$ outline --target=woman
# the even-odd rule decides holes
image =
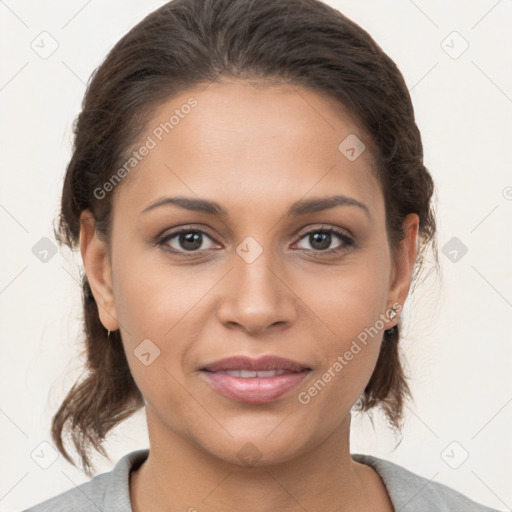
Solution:
[[[364,30],[330,7],[316,0],[173,0],[148,16],[117,43],[91,79],[75,129],[75,145],[64,183],[58,239],[72,248],[80,248],[84,264],[83,288],[87,373],[71,390],[53,419],[52,436],[62,454],[72,463],[62,439],[68,431],[88,475],[92,475],[88,448],[104,453],[101,442],[113,427],[145,405],[151,449],[126,454],[113,470],[28,510],[203,511],[265,510],[352,511],[489,510],[452,489],[429,481],[395,464],[373,456],[350,453],[351,411],[381,407],[394,430],[400,432],[404,402],[410,393],[399,357],[400,313],[429,248],[436,254],[432,178],[423,164],[422,144],[408,90],[397,67]]]

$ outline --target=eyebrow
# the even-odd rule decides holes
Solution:
[[[370,220],[372,218],[368,207],[363,203],[353,198],[343,195],[336,195],[332,196],[312,198],[299,200],[292,204],[284,216],[289,217],[313,213],[333,208],[337,206],[353,206],[362,209]],[[159,207],[171,205],[175,205],[184,209],[219,216],[227,216],[228,212],[218,202],[202,199],[179,196],[177,197],[163,197],[151,203],[143,210],[141,214],[145,213]]]

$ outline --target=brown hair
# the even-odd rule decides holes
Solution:
[[[89,208],[95,217],[97,234],[109,245],[112,193],[100,200],[94,192],[109,180],[127,158],[145,129],[152,112],[158,104],[187,89],[225,77],[268,80],[311,88],[338,100],[362,126],[374,150],[386,206],[386,226],[393,255],[402,237],[402,221],[408,213],[417,213],[420,219],[419,251],[413,278],[414,287],[428,247],[432,247],[437,265],[436,226],[431,201],[434,189],[432,178],[423,163],[423,147],[406,84],[396,65],[363,29],[336,10],[317,0],[173,0],[150,14],[120,39],[91,77],[74,129],[73,153],[64,178],[60,215],[55,230],[58,241],[74,250],[79,244],[80,213]],[[74,384],[52,419],[52,436],[58,448],[67,460],[74,464],[63,444],[63,433],[69,433],[86,473],[90,476],[92,467],[88,452],[91,447],[106,456],[102,443],[110,430],[144,405],[144,400],[131,375],[119,333],[115,331],[108,338],[87,278],[82,276],[86,362],[86,374]],[[404,398],[411,395],[399,356],[399,329],[398,325],[394,330],[386,331],[375,370],[356,406],[363,412],[380,405],[391,427],[401,431]]]

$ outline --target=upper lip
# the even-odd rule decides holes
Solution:
[[[281,370],[285,370],[293,372],[299,372],[305,370],[311,370],[308,366],[292,360],[276,356],[269,355],[256,358],[252,358],[247,356],[239,355],[229,357],[213,362],[202,367],[201,369],[212,372],[234,370],[247,370],[258,371]]]

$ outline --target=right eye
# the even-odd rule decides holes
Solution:
[[[205,235],[208,239],[212,240],[209,234],[202,230],[186,227],[167,234],[156,242],[158,245],[169,251],[186,255],[186,253],[198,253],[213,247],[203,247]]]

